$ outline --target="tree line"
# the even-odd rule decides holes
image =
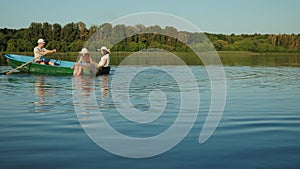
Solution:
[[[146,27],[141,24],[133,26],[117,25],[113,26],[108,23],[98,26],[94,25],[87,28],[86,24],[82,22],[74,23],[69,23],[63,26],[57,23],[51,24],[47,22],[43,23],[38,23],[32,22],[28,28],[14,29],[8,29],[6,28],[0,29],[0,52],[31,52],[36,45],[37,39],[42,38],[46,40],[46,48],[54,48],[61,52],[78,52],[86,43],[90,39],[94,46],[98,46],[105,45],[110,47],[112,51],[133,52],[149,48],[159,48],[167,50],[171,52],[191,52],[191,47],[200,51],[210,51],[215,49],[218,51],[239,51],[262,52],[300,52],[300,34],[243,34],[239,35],[231,34],[232,35],[193,32],[179,31],[175,28],[170,26],[163,28],[157,25]]]

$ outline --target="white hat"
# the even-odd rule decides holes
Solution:
[[[89,53],[88,49],[86,48],[82,48],[82,50],[78,53],[82,54],[86,54]]]
[[[102,46],[100,50],[106,50],[107,51],[108,50],[107,47],[103,46]]]
[[[38,39],[37,43],[45,43],[44,39]]]
[[[110,51],[107,47],[103,46],[102,45],[101,49],[97,49],[97,51],[101,51],[104,50],[110,53]]]

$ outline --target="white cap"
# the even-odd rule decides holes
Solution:
[[[37,43],[45,43],[44,39],[38,39]]]
[[[78,53],[83,54],[88,54],[89,52],[87,48],[82,48],[82,50]]]

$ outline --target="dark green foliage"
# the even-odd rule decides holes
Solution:
[[[88,29],[83,22],[73,23],[69,23],[63,26],[59,24],[41,23],[32,22],[28,28],[17,29],[0,29],[0,52],[31,52],[36,45],[36,41],[40,38],[44,38],[47,43],[45,48],[56,49],[61,52],[76,52],[80,50],[89,39],[94,39],[88,45],[93,51],[103,45],[109,46],[112,51],[134,52],[151,48],[158,48],[173,52],[191,52],[191,47],[200,51],[210,51],[215,49],[218,51],[239,51],[262,52],[300,52],[300,34],[281,34],[277,35],[271,34],[245,34],[237,35],[233,34],[229,35],[194,32],[179,31],[175,28],[170,26],[163,28],[157,25],[146,27],[140,24],[135,26],[118,25],[114,26],[108,23],[98,26],[93,25]],[[143,31],[153,33],[138,33]]]

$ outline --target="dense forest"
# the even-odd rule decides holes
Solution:
[[[300,52],[300,34],[296,35],[297,34],[250,34],[252,35],[244,34],[239,35],[231,34],[232,35],[179,31],[175,27],[167,26],[163,28],[157,25],[146,27],[140,24],[133,27],[133,26],[118,25],[114,26],[108,23],[98,26],[94,25],[88,28],[86,26],[83,22],[73,23],[69,23],[63,26],[59,24],[50,24],[46,22],[44,23],[31,23],[28,28],[16,29],[0,29],[0,52],[31,52],[36,44],[37,39],[43,38],[47,41],[46,48],[54,48],[61,52],[75,52],[80,50],[88,40],[89,38],[93,38],[97,39],[98,46],[105,45],[112,47],[112,51],[133,52],[148,48],[159,48],[174,52],[189,52],[191,49],[184,44],[187,44],[202,51],[208,51],[213,50],[213,46],[218,51],[239,51],[262,52]],[[130,36],[134,31],[147,32],[156,32],[154,33],[142,33]],[[120,43],[114,44],[115,39],[123,39]],[[173,35],[171,37],[166,35]]]

